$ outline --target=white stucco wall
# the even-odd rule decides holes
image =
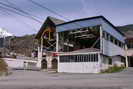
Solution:
[[[39,68],[41,68],[41,64],[43,57],[42,59],[42,54],[39,50],[41,49],[38,48],[38,58],[37,65],[35,65]]]
[[[28,68],[31,67],[31,64],[34,64],[36,68],[36,65],[37,61],[29,60],[16,59],[10,58],[4,58],[5,62],[7,63],[9,68],[18,69]],[[33,66],[32,65],[32,67],[33,67]]]
[[[109,58],[104,56],[100,55],[101,60],[100,67],[101,70],[104,70],[109,68]]]
[[[121,62],[121,59],[123,59],[119,56],[114,56],[116,57],[112,57],[112,65],[115,65],[120,66],[125,64]]]
[[[8,65],[8,67],[13,68],[24,68],[24,61],[23,60],[19,60],[10,58],[4,58],[5,61]]]
[[[69,63],[59,63],[58,68],[58,72],[62,72],[75,73],[99,73],[100,71],[99,63],[97,62],[73,62]]]
[[[133,56],[133,49],[128,49],[127,52],[127,56]]]

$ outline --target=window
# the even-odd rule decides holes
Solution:
[[[109,64],[112,65],[112,60],[113,59],[109,58]]]
[[[107,40],[113,43],[122,48],[124,48],[124,44],[122,42],[118,40],[114,37],[108,33],[104,31],[103,32],[103,37]],[[128,46],[129,47],[131,47],[130,43]],[[132,43],[132,47],[133,49],[133,45]]]
[[[88,56],[88,60],[90,63],[91,59],[91,56],[90,55],[86,55]]]
[[[94,62],[94,54],[89,55],[91,56],[91,62]]]
[[[121,47],[121,43],[122,42],[118,41],[118,46]]]
[[[94,62],[97,62],[98,60],[98,54],[94,54]]]
[[[114,42],[114,40],[113,36],[110,36],[110,41],[113,42]]]
[[[88,55],[85,55],[85,57],[84,62],[88,62]]]
[[[129,48],[133,48],[133,44],[131,43],[130,43],[126,46]]]
[[[107,32],[107,40],[110,40],[109,34]]]
[[[106,34],[104,30],[103,33],[103,38],[106,38]]]
[[[117,45],[117,40],[116,38],[114,43]]]
[[[77,62],[79,62],[79,58],[80,59],[78,54],[77,57]]]
[[[98,54],[96,54],[96,59],[95,57],[96,61],[95,59],[96,63],[98,60]]]
[[[60,62],[98,62],[98,54],[90,54],[86,55],[70,55],[60,56]]]

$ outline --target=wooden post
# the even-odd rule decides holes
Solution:
[[[43,53],[43,37],[41,37],[41,53]]]
[[[49,41],[51,38],[50,32],[51,33],[49,30]]]

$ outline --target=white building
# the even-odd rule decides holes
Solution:
[[[127,66],[129,67],[133,67],[133,36],[128,36],[130,35],[126,36],[126,42],[127,46],[126,47],[126,51],[125,51],[127,56],[128,64]]]
[[[38,52],[38,67],[43,68],[52,69],[57,68],[58,73],[59,72],[80,73],[98,73],[102,70],[106,69],[111,65],[118,65],[120,66],[127,62],[126,58],[125,49],[125,37],[121,32],[117,30],[115,26],[110,23],[105,17],[101,16],[97,16],[95,17],[87,18],[75,20],[67,22],[53,18],[54,17],[48,17],[42,27],[38,33],[36,37],[38,40],[39,45]]]

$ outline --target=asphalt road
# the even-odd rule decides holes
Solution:
[[[61,73],[52,73],[36,71],[29,71],[19,70],[13,71],[13,74],[6,77],[0,77],[0,89],[133,89],[133,68],[128,68],[128,69],[120,73],[104,74],[79,74]]]

